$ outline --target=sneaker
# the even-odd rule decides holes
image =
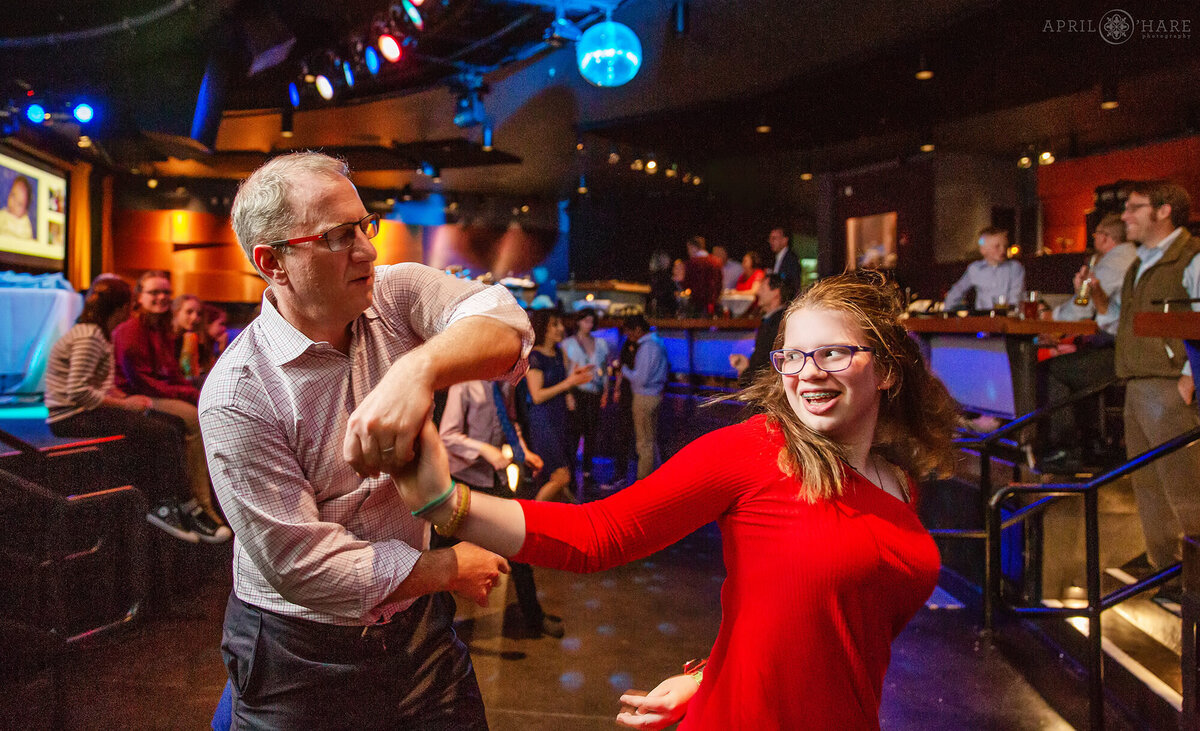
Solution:
[[[177,539],[194,544],[199,542],[200,538],[197,533],[185,526],[178,506],[172,502],[165,501],[157,504],[146,516],[147,521]]]
[[[233,535],[231,529],[227,526],[216,522],[200,505],[194,505],[187,515],[187,519],[192,529],[197,535],[199,540],[206,543],[217,544],[229,541]]]

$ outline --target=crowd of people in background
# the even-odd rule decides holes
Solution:
[[[146,520],[175,538],[189,542],[222,543],[233,537],[215,501],[199,427],[197,404],[201,386],[209,370],[228,343],[225,311],[186,293],[175,297],[169,273],[162,270],[145,271],[132,287],[114,274],[99,275],[86,295],[84,309],[75,326],[54,345],[48,362],[45,398],[51,432],[62,437],[125,436],[120,448],[109,451],[113,469],[145,492],[151,505]]]

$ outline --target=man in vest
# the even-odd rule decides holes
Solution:
[[[1155,301],[1200,297],[1200,238],[1192,237],[1184,227],[1189,218],[1190,198],[1182,186],[1164,181],[1147,181],[1130,186],[1122,217],[1130,240],[1139,244],[1136,259],[1126,273],[1121,292],[1121,312],[1116,338],[1116,374],[1128,379],[1124,413],[1127,454],[1132,457],[1200,425],[1194,402],[1195,389],[1182,340],[1134,336],[1133,319],[1138,312],[1161,311],[1161,305],[1151,305]],[[1145,537],[1149,562],[1157,570],[1181,560],[1181,536],[1200,532],[1200,450],[1190,447],[1156,461],[1132,475],[1133,486]],[[1170,585],[1161,590],[1155,600],[1178,601],[1180,590]]]

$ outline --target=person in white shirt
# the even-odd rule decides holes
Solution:
[[[978,239],[979,251],[983,258],[970,264],[962,277],[951,286],[944,300],[944,309],[951,310],[964,306],[967,293],[971,288],[975,289],[974,310],[988,310],[1002,304],[1015,306],[1020,302],[1025,289],[1025,269],[1019,261],[1007,259],[1007,251],[1009,243],[1007,230],[989,226],[981,230]]]
[[[1059,346],[1059,355],[1044,361],[1047,373],[1047,403],[1054,403],[1067,399],[1073,394],[1115,379],[1115,337],[1120,315],[1120,291],[1127,269],[1137,257],[1135,245],[1125,241],[1125,225],[1117,214],[1109,214],[1100,221],[1092,235],[1096,260],[1093,267],[1083,266],[1073,279],[1073,294],[1053,311],[1054,320],[1073,321],[1095,319],[1099,330],[1095,335],[1078,338],[1076,342]],[[1100,439],[1098,398],[1088,398],[1076,403],[1071,411],[1073,420],[1063,410],[1062,417],[1053,418],[1048,448],[1050,467],[1058,460],[1069,466],[1076,456],[1086,465],[1095,465],[1112,451]],[[1075,295],[1086,280],[1090,293],[1088,305],[1075,305]]]
[[[433,392],[464,380],[502,378],[515,382],[524,372],[532,338],[527,317],[503,286],[484,287],[418,264],[375,265],[379,215],[367,213],[343,161],[307,151],[273,158],[241,184],[233,205],[232,221],[239,243],[267,284],[260,314],[227,349],[207,378],[199,403],[200,421],[215,491],[235,533],[233,587],[225,617],[222,652],[231,679],[233,728],[488,728],[468,651],[453,631],[454,602],[446,591],[454,590],[482,604],[508,566],[503,558],[466,543],[428,551],[429,528],[406,509],[385,473],[396,472],[413,457],[415,440],[432,413]]]

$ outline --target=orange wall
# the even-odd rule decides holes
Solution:
[[[1094,188],[1125,180],[1166,178],[1182,184],[1196,201],[1200,195],[1200,135],[1092,156],[1061,161],[1038,169],[1038,193],[1043,209],[1043,246],[1051,253],[1084,251],[1089,241],[1083,216],[1094,207]]]
[[[113,215],[113,271],[131,281],[148,269],[163,269],[171,272],[175,292],[193,294],[206,301],[258,303],[266,286],[245,256],[237,242],[227,217],[186,210],[120,210]],[[379,236],[374,240],[380,264],[421,260],[421,244],[403,223],[383,220]]]

